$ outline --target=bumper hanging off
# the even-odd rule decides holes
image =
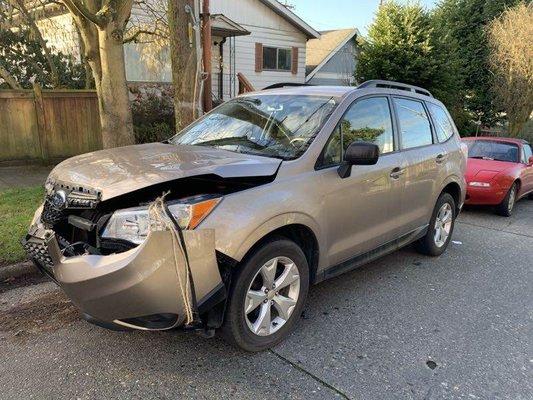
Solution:
[[[184,298],[180,289],[179,275],[184,269],[185,257],[177,257],[173,248],[171,231],[152,231],[143,243],[133,249],[120,253],[109,255],[83,255],[68,257],[62,255],[55,233],[36,222],[32,227],[23,244],[30,258],[34,259],[44,272],[51,276],[90,322],[109,328],[130,328],[146,330],[166,330],[183,325],[185,318]],[[216,259],[214,230],[205,230],[183,231],[183,237],[187,252],[196,301],[200,310],[205,303],[212,303],[213,297],[221,298],[225,291]]]

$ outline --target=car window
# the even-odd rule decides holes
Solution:
[[[325,167],[337,165],[341,164],[342,156],[341,134],[340,125],[335,128],[333,133],[330,137],[325,147],[322,157],[321,167]]]
[[[390,108],[387,98],[383,97],[374,97],[357,101],[349,107],[340,124],[342,137],[343,149],[346,150],[351,143],[355,141],[366,141],[378,145],[381,154],[385,154],[394,150],[392,124]]]
[[[446,111],[441,107],[435,104],[431,103],[425,103],[427,104],[432,117],[435,124],[435,128],[437,136],[439,142],[444,142],[450,138],[454,133],[453,125]]]
[[[464,140],[468,148],[468,157],[489,160],[512,162],[519,162],[519,148],[516,144],[490,140]]]
[[[259,94],[239,97],[229,101],[214,109],[169,140],[170,144],[183,145],[192,145],[214,147],[240,153],[280,158],[286,160],[296,159],[304,153],[338,104],[333,97],[326,96]]]
[[[328,141],[322,154],[321,167],[337,165],[342,161],[344,152],[353,141],[366,141],[378,145],[381,154],[385,154],[394,150],[394,146],[391,114],[389,104],[386,97],[373,97],[354,102],[347,111],[335,129]]]
[[[533,153],[530,145],[529,144],[525,144],[523,145],[524,157],[525,155],[524,163],[528,163],[529,158],[533,155]]]
[[[426,112],[422,103],[418,101],[401,98],[394,98],[394,101],[399,121],[401,141],[403,149],[407,149],[431,144],[433,143],[430,123]]]

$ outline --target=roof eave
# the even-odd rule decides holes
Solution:
[[[281,4],[275,0],[259,0],[264,4],[271,9],[277,14],[281,16],[304,32],[308,38],[317,39],[321,37],[320,33],[313,28],[294,13],[286,7]]]

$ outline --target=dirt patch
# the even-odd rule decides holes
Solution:
[[[49,281],[51,280],[38,272],[33,274],[28,274],[17,277],[11,277],[0,281],[0,294],[20,287],[34,285]]]
[[[9,333],[17,337],[21,337],[42,332],[57,330],[71,323],[79,318],[79,312],[62,292],[58,290],[50,293],[47,293],[29,302],[19,304],[0,314],[0,331]]]

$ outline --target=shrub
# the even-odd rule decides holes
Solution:
[[[154,93],[137,93],[135,98],[132,102],[132,113],[135,139],[137,143],[145,143],[165,140],[172,136],[175,132],[174,110],[173,105],[172,98]]]

